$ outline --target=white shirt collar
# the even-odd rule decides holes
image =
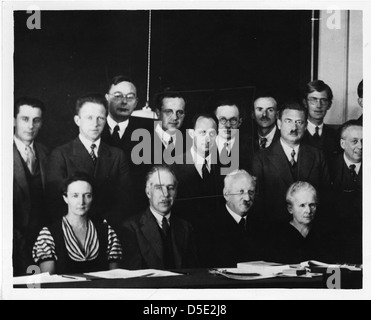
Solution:
[[[84,137],[81,133],[79,136],[79,138],[80,140],[90,155],[91,149],[91,145],[94,144],[96,145],[96,147],[94,151],[96,156],[98,157],[98,151],[100,146],[101,140],[101,138],[94,142],[92,142]]]
[[[155,131],[165,147],[167,148],[170,140],[172,137],[174,145],[176,144],[176,135],[171,135],[165,131],[163,129],[159,123],[156,127]]]
[[[291,160],[291,154],[293,149],[294,149],[296,154],[295,155],[295,161],[298,162],[298,157],[300,145],[297,146],[293,148],[291,147],[290,147],[281,137],[280,142],[287,157],[290,162]]]
[[[196,151],[195,152],[194,145],[190,150],[192,157],[193,161],[198,172],[202,179],[202,168],[205,162],[205,158],[201,157]],[[211,169],[211,155],[210,153],[206,159],[207,161],[207,168],[209,171],[210,173]]]
[[[259,137],[260,139],[265,138],[267,139],[266,146],[267,149],[272,143],[277,130],[277,126],[275,124],[275,126],[271,132],[266,136],[264,137],[259,135]]]
[[[170,224],[170,220],[171,212],[164,216],[162,215],[161,214],[156,211],[158,210],[156,210],[150,206],[150,210],[154,216],[156,220],[157,223],[162,230],[162,223],[163,217],[165,217],[167,219],[169,226]]]
[[[354,165],[356,166],[355,170],[358,175],[362,164],[362,162],[358,163],[354,163],[349,160],[346,156],[344,152],[344,159],[346,164],[349,169],[350,165]]]
[[[219,135],[216,138],[216,142],[219,153],[219,155],[222,151],[226,143],[228,143],[228,151],[230,152],[233,147],[236,140],[236,137],[231,138],[233,139],[228,140],[224,138]]]
[[[240,223],[241,219],[246,219],[246,217],[242,217],[234,212],[235,211],[230,210],[232,209],[230,208],[229,207],[226,203],[226,208],[232,217],[236,222],[238,224]]]
[[[27,157],[26,151],[27,145],[18,138],[15,135],[14,138],[14,142],[23,159],[26,161]],[[31,150],[32,150],[36,157],[36,155],[34,147],[34,140],[29,146]]]
[[[308,120],[308,122],[307,129],[312,136],[315,134],[316,130],[316,128],[317,126],[312,123]],[[318,125],[319,129],[319,135],[322,136],[323,131],[324,123],[320,124],[322,125]]]
[[[118,125],[120,129],[119,132],[120,139],[124,135],[125,131],[128,126],[129,122],[129,119],[122,122],[118,123],[112,119],[113,118],[109,115],[108,114],[107,121],[110,131],[111,135],[114,131],[114,127],[115,129],[116,125]]]

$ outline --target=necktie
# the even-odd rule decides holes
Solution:
[[[206,159],[205,160],[205,161],[202,168],[202,174],[203,180],[205,180],[209,178],[210,174],[209,169],[208,171],[207,165],[208,163]]]
[[[119,133],[120,129],[119,125],[116,125],[113,132],[112,137],[113,143],[115,147],[119,146],[120,142],[120,137]]]
[[[225,143],[223,148],[220,154],[221,163],[226,165],[230,162],[228,158],[229,158],[229,147],[228,149],[229,144],[227,143]]]
[[[167,150],[171,150],[171,156],[174,157],[175,155],[175,147],[173,137],[171,137],[168,142]]]
[[[94,164],[95,165],[97,161],[97,159],[94,149],[95,151],[96,145],[94,144],[91,145],[91,150],[90,155]]]
[[[350,171],[354,182],[355,181],[357,180],[357,174],[355,168],[356,170],[356,165],[353,164],[349,166]]]
[[[165,237],[166,239],[169,233],[170,229],[170,227],[168,221],[166,217],[163,217],[162,222],[162,230]]]
[[[290,159],[291,166],[295,166],[296,163],[295,158],[296,153],[294,149],[293,148],[291,155],[291,161]]]
[[[239,225],[240,229],[244,232],[246,232],[246,220],[244,217],[240,219]]]
[[[315,129],[315,135],[314,133],[313,137],[318,140],[320,139],[319,131],[320,129],[317,125]]]
[[[265,149],[266,147],[267,142],[267,138],[261,138],[260,141],[260,147],[261,149]]]
[[[31,174],[33,175],[35,172],[36,157],[32,149],[28,146],[26,146],[25,151],[26,157],[26,161],[27,167],[28,167]]]

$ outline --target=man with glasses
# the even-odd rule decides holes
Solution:
[[[310,183],[319,190],[321,196],[329,190],[330,182],[327,163],[322,152],[318,149],[306,144],[302,141],[307,125],[307,109],[295,102],[288,102],[283,105],[279,113],[278,126],[281,132],[281,136],[280,140],[274,143],[270,148],[259,151],[254,157],[253,162],[253,173],[257,178],[259,194],[259,207],[263,210],[260,218],[266,222],[289,218],[287,214],[285,199],[285,193],[291,184],[297,181],[305,181]]]
[[[253,208],[256,192],[256,178],[244,170],[235,170],[225,177],[223,195],[225,202],[220,207],[214,218],[213,225],[209,227],[212,234],[212,259],[214,267],[236,267],[237,263],[259,259],[256,255],[258,250],[256,239],[256,230],[251,223],[251,216],[254,215]]]
[[[335,129],[331,128],[324,123],[325,116],[332,105],[333,95],[331,88],[326,83],[321,80],[317,80],[308,83],[304,88],[303,101],[304,106],[308,109],[308,122],[307,129],[304,136],[304,142],[317,148],[323,151],[328,161],[333,156],[340,152],[339,140],[339,136]]]
[[[153,132],[153,120],[136,117],[132,116],[133,111],[137,108],[138,100],[137,89],[132,80],[126,76],[122,75],[118,75],[113,78],[109,85],[108,91],[105,97],[108,103],[108,111],[107,122],[102,134],[102,141],[112,146],[120,148],[124,153],[129,162],[130,172],[133,184],[131,189],[129,198],[131,199],[130,210],[129,215],[137,213],[145,209],[145,195],[143,191],[145,182],[145,177],[146,173],[149,169],[149,163],[146,164],[142,163],[138,164],[136,160],[139,159],[140,163],[140,155],[133,151],[140,142],[132,138],[133,133],[138,129],[141,129],[143,133],[148,139],[143,139],[144,146],[147,151],[151,148],[151,132]]]
[[[186,100],[180,92],[172,91],[167,91],[157,95],[156,100],[156,113],[160,122],[155,127],[153,150],[154,157],[153,160],[155,164],[159,160],[163,161],[166,159],[172,158],[179,154],[184,154],[184,146],[187,138],[182,134],[181,130],[185,117]],[[161,151],[161,157],[156,157],[158,151]],[[158,149],[158,145],[163,148]],[[172,164],[171,162],[166,164]]]
[[[243,138],[241,132],[239,129],[243,121],[240,108],[234,101],[228,100],[222,100],[217,103],[217,107],[214,111],[215,115],[218,120],[218,135],[216,139],[216,143],[218,150],[221,167],[228,169],[225,173],[229,172],[229,173],[240,168],[250,170],[252,162],[252,151],[248,149],[251,143],[249,143],[250,139],[244,135]]]

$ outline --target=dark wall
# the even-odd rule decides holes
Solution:
[[[152,39],[151,96],[167,87],[177,87],[185,91],[245,87],[260,88],[267,87],[274,91],[280,101],[297,95],[301,87],[310,80],[311,11],[226,11],[216,10],[174,11],[152,11]],[[148,25],[148,11],[42,11],[41,16],[41,30],[28,30],[26,22],[29,15],[25,12],[15,12],[14,92],[15,98],[25,95],[34,96],[44,101],[48,109],[40,140],[52,148],[73,138],[78,132],[73,122],[74,104],[78,96],[89,91],[106,92],[108,81],[114,75],[123,73],[132,77],[137,84],[140,100],[138,108],[144,106],[146,98]]]

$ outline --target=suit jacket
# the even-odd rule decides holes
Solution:
[[[128,193],[128,197],[130,200],[127,206],[131,215],[135,215],[145,210],[148,202],[145,193],[145,178],[147,173],[151,167],[152,159],[152,153],[150,148],[150,144],[153,145],[152,134],[154,127],[154,121],[155,120],[137,117],[130,117],[129,122],[124,134],[121,139],[119,144],[115,145],[111,135],[108,123],[106,125],[102,133],[102,140],[109,145],[123,150],[130,169],[130,174],[132,178],[132,184]],[[138,148],[142,147],[147,154],[139,155],[147,158],[148,162],[147,164],[136,164],[132,155],[132,151],[137,147]],[[140,141],[132,141],[132,134],[138,129],[144,129],[142,133],[147,134],[145,141],[142,137]]]
[[[13,144],[13,159],[14,163],[13,168],[13,257],[14,275],[22,275],[26,273],[26,269],[30,264],[32,246],[33,246],[35,238],[40,230],[40,227],[44,224],[45,212],[36,212],[33,209],[32,204],[35,200],[41,204],[45,203],[45,198],[37,199],[31,199],[31,193],[22,159],[15,144]],[[43,188],[45,192],[45,166],[48,150],[45,146],[39,143],[35,143],[34,145],[36,156],[38,160]]]
[[[340,136],[338,132],[330,127],[324,124],[322,134],[319,140],[317,140],[310,134],[307,129],[303,138],[302,142],[322,150],[322,151],[328,160],[332,157],[339,153],[341,149],[340,144]]]
[[[262,214],[261,218],[268,222],[273,220],[288,219],[286,200],[286,193],[291,184],[297,181],[306,181],[313,185],[319,192],[321,199],[325,199],[325,196],[330,188],[330,180],[327,163],[322,152],[312,146],[301,144],[299,150],[297,167],[298,169],[297,176],[294,178],[291,172],[290,165],[287,158],[280,141],[276,141],[270,148],[260,151],[254,156],[253,165],[253,174],[258,178],[258,195],[257,204],[262,208]]]
[[[259,243],[255,227],[251,223],[251,214],[255,215],[252,209],[247,216],[247,227],[245,233],[240,227],[223,204],[220,207],[219,212],[215,215],[212,225],[210,225],[210,231],[212,234],[212,251],[213,253],[211,258],[213,267],[231,267],[233,268],[237,267],[237,263],[256,260],[260,260],[259,251]]]
[[[234,170],[239,169],[243,169],[251,172],[252,162],[254,152],[251,147],[252,143],[252,139],[246,135],[243,135],[236,139],[231,151],[231,156],[226,159],[227,160],[220,159],[220,164],[221,168],[228,168],[228,174]],[[237,168],[233,168],[233,157],[237,157],[239,164]],[[221,150],[218,150],[220,155]]]
[[[131,269],[164,269],[164,247],[159,227],[149,207],[146,211],[141,214],[131,218],[124,223],[120,231],[120,237],[122,240],[124,256],[123,263],[124,268]],[[187,268],[193,268],[198,267],[192,227],[189,223],[172,214],[170,220],[171,237],[174,251],[174,260],[176,269]]]
[[[254,145],[254,151],[255,153],[261,150],[260,147],[260,141],[258,132],[257,128],[255,128]],[[275,142],[280,140],[281,135],[280,131],[276,125],[276,131],[271,144],[269,147],[271,147]]]
[[[101,142],[98,152],[98,159],[95,167],[90,156],[90,155],[78,137],[76,139],[66,144],[55,149],[51,154],[48,160],[47,171],[47,185],[48,197],[51,203],[51,210],[50,214],[56,214],[56,217],[60,217],[66,214],[66,207],[63,201],[60,189],[63,180],[77,172],[82,172],[88,174],[92,180],[93,186],[93,202],[90,214],[91,219],[97,218],[99,220],[106,218],[112,226],[116,226],[124,216],[125,211],[124,207],[127,200],[127,187],[130,183],[129,166],[124,153],[118,149]]]
[[[336,249],[339,262],[362,263],[362,199],[362,166],[355,180],[353,178],[350,171],[345,162],[343,153],[333,159],[330,168],[331,181],[335,199],[331,217],[332,223],[336,225],[336,233],[339,243]]]

